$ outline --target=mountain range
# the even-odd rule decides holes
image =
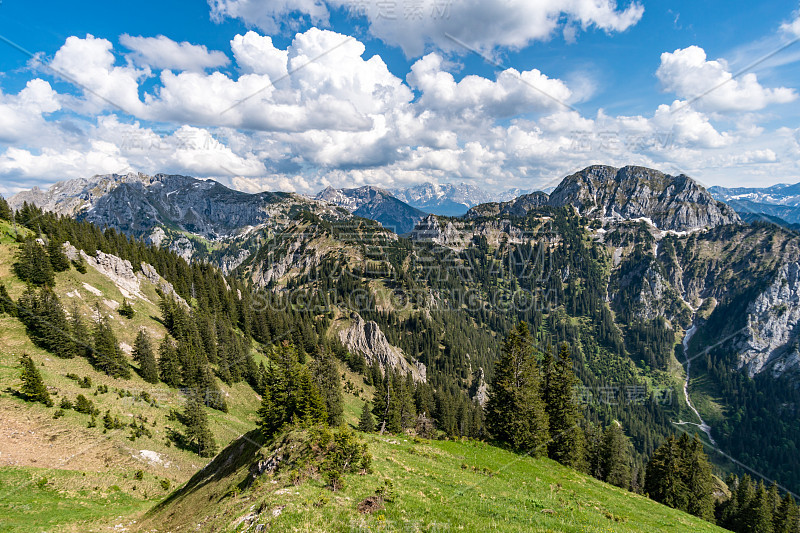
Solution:
[[[593,400],[585,404],[587,419],[609,424],[618,420],[632,440],[638,466],[671,432],[688,430],[708,438],[719,473],[736,472],[743,463],[794,490],[800,477],[800,460],[786,450],[800,439],[796,421],[800,400],[800,236],[774,224],[750,224],[687,175],[672,176],[650,168],[594,165],[563,178],[551,193],[538,192],[472,205],[461,217],[425,213],[381,188],[326,189],[313,199],[290,193],[242,193],[212,181],[172,175],[101,176],[58,184],[47,191],[30,190],[9,199],[17,210],[26,202],[138,237],[182,255],[192,265],[215,265],[239,284],[265,296],[268,307],[310,321],[305,326],[384,369],[400,369],[414,380],[481,404],[493,379],[497,343],[518,320],[528,322],[541,344],[564,341],[572,346],[575,372]],[[169,277],[187,302],[196,296],[194,284],[173,271]],[[287,335],[281,316],[267,314],[268,330]],[[425,187],[405,200],[428,201],[439,193]],[[89,264],[112,261],[107,253],[89,249]],[[136,277],[135,267],[111,266],[104,270]],[[233,306],[244,324],[250,308],[244,300]],[[298,344],[310,332],[300,329],[289,332]],[[641,401],[626,396],[634,389],[641,391]],[[71,280],[68,293],[81,284]]]
[[[732,207],[745,219],[749,221],[761,220],[774,223],[795,229],[800,222],[800,183],[796,184],[779,184],[762,188],[730,188],[715,186],[709,188],[709,192],[717,199],[725,202]]]

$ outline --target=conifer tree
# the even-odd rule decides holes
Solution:
[[[738,505],[737,512],[731,524],[731,529],[735,531],[745,531],[748,526],[748,517],[755,505],[756,493],[756,487],[749,475],[745,474],[739,481],[736,492],[736,497]]]
[[[797,533],[800,529],[798,511],[794,498],[791,494],[786,494],[779,504],[774,517],[774,533]]]
[[[216,454],[216,443],[209,427],[207,415],[204,406],[204,396],[198,389],[190,389],[187,397],[184,415],[184,422],[186,426],[186,437],[187,443],[196,453],[202,457],[210,457]]]
[[[70,337],[68,323],[64,310],[56,294],[48,287],[42,287],[37,294],[30,285],[20,299],[17,308],[20,319],[26,327],[28,335],[34,344],[62,358],[68,358],[72,356],[70,348]]]
[[[683,478],[683,468],[684,464],[678,442],[674,437],[670,436],[662,446],[655,450],[647,465],[647,471],[645,479],[645,492],[653,499],[670,507],[682,510],[687,508],[688,491]]]
[[[731,494],[730,498],[720,503],[717,509],[717,522],[720,526],[732,531],[736,531],[736,522],[740,511],[738,503],[738,492],[737,488],[739,484],[739,479],[735,476],[731,474],[724,480],[730,490]]]
[[[294,422],[299,422],[306,425],[323,424],[327,423],[328,419],[328,415],[324,399],[316,383],[308,371],[306,367],[300,367],[297,374],[296,393],[294,407],[294,411],[288,418]]]
[[[0,314],[6,313],[12,316],[17,316],[17,309],[16,305],[13,300],[8,293],[6,288],[4,284],[0,283]]]
[[[0,220],[12,221],[13,217],[13,213],[10,207],[5,198],[0,195]]]
[[[147,332],[142,328],[137,335],[134,343],[133,354],[133,360],[139,364],[141,378],[150,383],[158,383],[158,370],[155,357],[151,339]]]
[[[123,299],[123,302],[119,308],[118,313],[125,318],[132,319],[135,314],[133,307],[127,299]]]
[[[600,456],[600,463],[601,479],[613,485],[626,489],[630,488],[631,476],[631,462],[630,441],[623,431],[620,423],[614,420],[603,432]]]
[[[52,268],[54,272],[63,272],[69,270],[70,266],[69,260],[63,250],[62,243],[52,235],[48,242],[47,251]]]
[[[589,422],[584,431],[586,446],[587,472],[594,477],[603,480],[601,467],[603,433],[600,428]]]
[[[198,376],[193,385],[200,390],[204,395],[206,405],[216,410],[227,412],[228,408],[224,395],[219,388],[213,371],[208,363],[204,363],[198,372]]]
[[[42,403],[49,407],[53,405],[52,401],[39,371],[32,359],[27,354],[23,354],[20,360],[22,385],[20,393],[29,401]]]
[[[508,335],[503,347],[503,353],[495,368],[495,373],[487,408],[488,429],[497,438],[508,443],[517,450],[537,456],[544,450],[549,439],[548,424],[544,404],[540,395],[540,375],[534,356],[532,346],[532,338],[526,323],[522,322]]]
[[[98,369],[115,378],[120,378],[129,379],[131,375],[128,363],[108,320],[102,313],[98,306],[97,311],[99,317],[95,324],[93,336],[92,364]]]
[[[159,347],[159,352],[158,367],[160,379],[170,387],[177,387],[181,384],[180,365],[175,344],[167,333],[164,337]]]
[[[711,466],[704,451],[702,442],[696,434],[691,442],[685,432],[679,441],[679,445],[684,452],[684,461],[685,483],[689,491],[687,512],[706,520],[712,520],[714,515],[714,505],[713,490],[714,484]]]
[[[755,496],[745,515],[744,525],[747,531],[751,531],[761,533],[773,533],[773,527],[772,504],[770,500],[769,494],[763,482],[764,481],[760,481],[755,492]]]
[[[551,438],[548,448],[549,457],[563,464],[581,470],[585,469],[585,450],[584,435],[578,423],[581,417],[579,406],[575,398],[574,389],[578,381],[573,369],[569,346],[562,344],[557,360],[553,360],[550,346],[546,350],[542,366],[544,371],[543,393]]]
[[[416,384],[415,393],[415,403],[416,409],[419,414],[424,414],[429,417],[433,416],[435,409],[435,403],[433,389],[428,383],[422,382]]]
[[[391,433],[397,434],[402,433],[403,428],[402,423],[402,402],[401,395],[402,381],[396,371],[392,371],[390,378],[387,371],[387,393],[388,404],[386,422],[386,429]]]
[[[400,423],[403,431],[414,427],[416,423],[417,415],[416,407],[414,399],[414,382],[411,373],[407,373],[405,380],[400,380],[401,388],[398,395],[400,412]]]
[[[391,390],[387,371],[387,379],[381,379],[375,383],[372,405],[372,412],[376,421],[376,426],[381,434],[385,431],[388,417],[389,401],[391,398]]]
[[[359,421],[358,429],[363,432],[373,432],[375,429],[375,422],[371,412],[371,410],[369,402],[365,402],[363,407]]]
[[[306,367],[298,362],[298,353],[292,344],[286,343],[275,349],[271,355],[273,363],[267,371],[261,405],[259,412],[259,426],[266,437],[271,437],[289,423],[310,424],[326,424],[328,417],[325,402],[315,381]]]
[[[371,385],[376,386],[382,382],[383,378],[383,374],[379,363],[377,358],[373,358],[373,360],[369,370],[370,382]]]
[[[69,348],[73,357],[84,357],[89,358],[92,352],[91,345],[91,336],[88,328],[82,317],[78,303],[74,302],[69,314],[69,329],[70,337]]]
[[[52,264],[48,255],[44,247],[31,237],[28,237],[25,241],[17,255],[17,259],[14,265],[14,273],[22,280],[36,286],[53,286],[55,281]]]
[[[336,364],[330,352],[323,348],[317,351],[316,358],[310,365],[310,370],[325,401],[328,418],[328,426],[335,427],[341,425],[343,421],[343,398],[340,378]]]

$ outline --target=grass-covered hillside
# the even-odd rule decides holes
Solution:
[[[0,313],[0,497],[0,531],[87,531],[102,528],[120,516],[148,508],[190,477],[209,460],[177,446],[172,435],[185,429],[172,413],[182,411],[186,399],[180,389],[146,382],[140,377],[129,353],[138,332],[145,328],[156,344],[166,335],[155,285],[141,279],[139,295],[132,295],[109,276],[88,265],[83,275],[74,267],[55,275],[54,291],[68,313],[76,309],[90,327],[99,309],[108,319],[133,370],[131,379],[116,379],[96,370],[85,357],[62,359],[34,345],[19,318]],[[221,448],[253,428],[260,398],[244,380],[230,385],[218,381],[229,412],[207,409],[211,432]],[[13,300],[18,300],[27,286],[14,274],[13,265],[19,247],[16,234],[30,234],[25,228],[0,221],[0,280]],[[17,394],[21,387],[19,358],[24,352],[30,355],[41,375],[54,403],[52,407],[25,401]],[[73,405],[80,394],[90,401],[96,413],[93,428],[91,415],[59,407],[65,399]],[[118,310],[126,298],[135,311],[132,319],[121,316]],[[102,421],[107,411],[122,427],[107,430]],[[253,356],[258,362],[264,359],[253,344]],[[147,430],[134,431],[131,422]]]
[[[532,459],[477,441],[430,441],[416,438],[359,433],[373,458],[370,473],[358,472],[344,475],[344,487],[333,493],[316,470],[325,461],[315,460],[314,431],[294,431],[264,443],[255,431],[238,440],[180,490],[142,518],[123,524],[134,531],[304,531],[314,532],[389,531],[497,531],[520,532],[543,531],[586,532],[723,531],[716,526],[633,493],[608,485],[547,459]]]

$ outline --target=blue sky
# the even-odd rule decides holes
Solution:
[[[706,184],[757,186],[800,181],[800,99],[800,43],[791,44],[800,34],[797,2],[611,2],[607,0],[480,2],[476,0],[213,0],[209,2],[65,3],[4,0],[0,8],[0,190],[4,195],[35,185],[44,187],[58,180],[112,172],[173,172],[213,178],[243,190],[283,189],[309,193],[328,185],[355,186],[367,183],[395,187],[423,182],[466,182],[492,189],[542,187],[587,164],[644,164],[672,173],[684,172]],[[775,54],[743,72],[757,60]]]

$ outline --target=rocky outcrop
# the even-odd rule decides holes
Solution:
[[[479,205],[472,208],[464,215],[465,218],[470,219],[495,216],[525,216],[532,209],[548,204],[548,195],[540,191],[526,194],[505,202],[493,202]]]
[[[758,295],[754,301],[749,304],[747,311],[747,330],[744,340],[737,350],[740,369],[744,368],[751,377],[769,369],[775,377],[789,370],[800,371],[800,297],[800,264],[796,263],[783,264],[774,280],[765,291]]]
[[[172,284],[161,277],[152,265],[142,262],[141,265],[141,273],[138,275],[159,288],[163,294],[174,299],[183,305],[184,307],[189,308],[188,304],[175,290]]]
[[[459,246],[463,245],[464,237],[463,232],[459,231],[451,221],[447,221],[443,228],[438,219],[435,215],[430,215],[426,217],[415,227],[411,233],[412,240],[420,242],[430,242],[446,246]]]
[[[323,254],[320,250],[313,246],[308,245],[308,241],[304,235],[299,235],[294,238],[277,239],[265,245],[265,248],[272,248],[272,251],[265,253],[263,249],[258,253],[260,261],[256,266],[251,275],[252,283],[258,287],[266,287],[277,282],[287,274],[294,271],[300,274],[315,268],[319,265]]]
[[[727,224],[741,224],[741,219],[729,206],[717,201],[701,186],[685,175],[673,176],[645,167],[629,166],[619,169],[609,166],[595,165],[565,178],[549,197],[549,205],[557,207],[573,205],[583,217],[608,219],[631,220],[642,218],[649,219],[660,230],[685,231],[700,228],[714,227]]]
[[[228,255],[223,256],[219,261],[219,265],[225,275],[229,275],[250,257],[251,253],[248,249],[240,249],[234,256]]]
[[[372,321],[366,322],[359,314],[354,312],[351,316],[351,324],[339,332],[339,337],[344,346],[351,352],[363,354],[369,365],[377,360],[384,373],[387,369],[398,370],[405,374],[410,373],[415,381],[426,382],[426,366],[418,361],[407,362],[402,350],[390,344],[376,322]]]
[[[481,406],[485,406],[488,399],[488,389],[483,368],[479,366],[471,391],[472,398]]]
[[[98,250],[93,258],[81,250],[80,252],[88,264],[107,277],[114,283],[126,298],[134,298],[147,299],[141,292],[140,279],[134,272],[130,261],[122,259],[114,255],[105,253]]]

